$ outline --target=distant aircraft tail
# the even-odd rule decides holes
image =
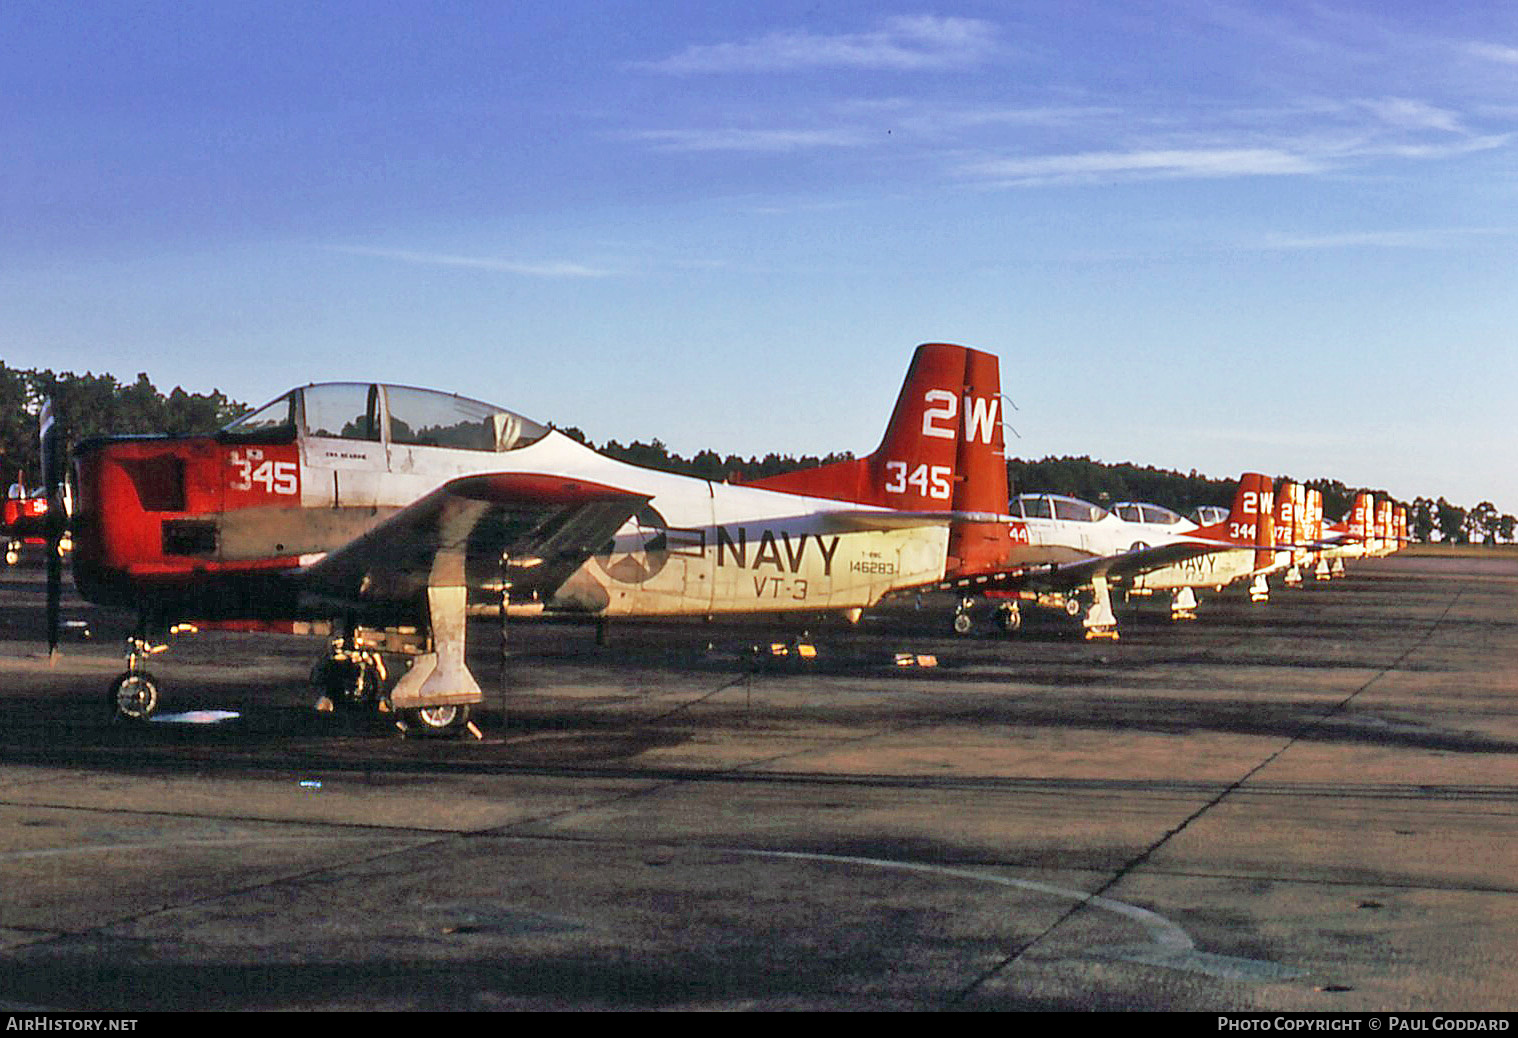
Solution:
[[[1291,550],[1302,540],[1305,506],[1306,488],[1290,480],[1284,480],[1276,490],[1275,495],[1273,523],[1274,544],[1283,550]]]
[[[1347,532],[1351,539],[1363,544],[1369,540],[1373,533],[1375,510],[1374,496],[1367,492],[1360,492],[1355,499],[1348,520]]]
[[[999,362],[995,355],[957,345],[933,343],[918,346],[880,445],[870,456],[758,480],[749,485],[780,491],[904,510],[952,513],[948,568],[951,573],[980,572],[1003,567],[1011,546],[1007,524],[991,519],[1005,514],[1009,497],[1002,426]]]
[[[1324,538],[1325,532],[1324,527],[1323,500],[1321,490],[1316,488],[1307,488],[1303,528],[1303,539],[1310,543],[1316,544]]]
[[[1272,564],[1276,540],[1274,528],[1274,484],[1270,478],[1260,473],[1245,473],[1240,479],[1229,516],[1219,523],[1194,531],[1195,535],[1233,543],[1239,547],[1255,547],[1255,569],[1264,570]]]

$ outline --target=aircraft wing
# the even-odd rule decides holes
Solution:
[[[937,590],[962,590],[975,592],[1029,590],[1067,591],[1083,587],[1099,576],[1115,580],[1140,574],[1213,552],[1228,550],[1252,550],[1250,545],[1206,539],[1189,539],[1153,546],[1146,546],[1107,556],[1095,556],[1077,561],[1040,564],[1033,563],[1005,570],[956,577],[934,585]]]
[[[302,575],[312,591],[348,599],[404,600],[421,596],[428,586],[481,586],[501,579],[503,554],[508,559],[512,596],[547,595],[559,587],[586,559],[602,548],[650,496],[573,478],[531,473],[486,473],[455,478],[387,519],[370,531],[304,568]]]
[[[1010,518],[991,513],[956,511],[932,511],[869,509],[846,509],[818,513],[818,521],[829,528],[848,531],[863,530],[888,530],[950,525],[955,522],[985,523],[1006,521]]]

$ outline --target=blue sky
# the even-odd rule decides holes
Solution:
[[[5,2],[0,20],[0,359],[13,366],[110,372],[261,403],[297,382],[370,378],[447,388],[610,439],[659,438],[678,451],[821,453],[873,449],[916,343],[957,341],[999,354],[1018,455],[1077,454],[1226,476],[1249,469],[1518,508],[1518,8],[1505,4],[1227,2],[1023,3],[287,3]]]

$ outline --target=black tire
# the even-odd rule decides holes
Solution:
[[[160,701],[159,687],[156,679],[148,671],[126,671],[113,682],[107,699],[120,719],[136,722],[145,722],[157,711]]]
[[[408,723],[428,732],[445,733],[460,729],[467,723],[470,715],[469,704],[459,704],[408,709],[405,716]]]

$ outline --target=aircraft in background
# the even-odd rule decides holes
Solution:
[[[19,561],[22,549],[26,544],[41,545],[46,544],[46,530],[47,500],[41,491],[29,491],[25,485],[23,475],[18,472],[16,481],[9,488],[3,504],[3,525],[0,530],[5,542],[5,560],[8,565],[14,565]]]
[[[390,707],[427,729],[458,727],[483,696],[465,661],[465,627],[471,599],[497,604],[507,616],[557,611],[599,618],[862,610],[894,591],[932,584],[981,560],[1005,532],[995,516],[958,511],[968,470],[994,438],[1000,456],[995,357],[952,344],[919,346],[879,449],[868,457],[823,468],[830,495],[790,486],[783,477],[747,487],[647,470],[602,456],[560,432],[494,405],[432,390],[372,383],[313,384],[293,390],[212,435],[183,438],[127,436],[87,440],[74,451],[73,576],[82,595],[92,602],[136,611],[138,626],[110,698],[123,718],[146,719],[160,703],[159,684],[143,665],[158,633],[179,622],[270,623],[330,621],[337,636],[317,674],[332,701]],[[381,651],[409,654],[412,664],[385,695]],[[56,646],[57,617],[49,615],[49,639]]]
[[[1126,582],[1130,596],[1166,591],[1171,593],[1170,612],[1173,619],[1193,619],[1198,606],[1196,592],[1206,589],[1220,591],[1232,584],[1248,580],[1250,600],[1258,602],[1268,599],[1267,575],[1280,567],[1280,558],[1273,549],[1278,539],[1273,520],[1274,501],[1271,481],[1261,473],[1245,473],[1237,487],[1232,509],[1226,510],[1218,506],[1202,506],[1190,522],[1172,512],[1160,529],[1183,543],[1197,539],[1199,530],[1213,531],[1212,542],[1223,540],[1224,544],[1204,542],[1205,549],[1177,561],[1141,569]],[[1141,506],[1150,529],[1154,529],[1153,515],[1159,507],[1147,504]],[[1118,505],[1114,509],[1122,514],[1133,506]]]
[[[1242,478],[1231,510],[1219,510],[1211,524],[1191,523],[1158,506],[1124,502],[1121,513],[1076,498],[1050,494],[1025,494],[1011,500],[1006,523],[1011,544],[1002,567],[994,572],[950,573],[938,588],[963,594],[954,622],[955,630],[965,634],[974,626],[970,614],[978,595],[997,602],[996,622],[1007,631],[1021,626],[1020,605],[1025,602],[1079,616],[1088,638],[1118,637],[1111,596],[1114,586],[1145,594],[1160,590],[1173,591],[1172,615],[1184,615],[1195,607],[1194,588],[1223,585],[1258,571],[1264,545],[1270,544],[1271,483],[1267,477],[1250,472]]]
[[[1262,476],[1248,476],[1249,488],[1214,525],[1156,532],[1147,526],[1129,523],[1094,504],[1058,495],[1026,495],[1009,501],[1005,449],[998,405],[1002,399],[997,358],[974,350],[967,355],[962,391],[930,393],[921,428],[922,436],[954,445],[955,477],[949,480],[934,468],[887,463],[886,473],[872,473],[870,460],[846,461],[782,475],[748,484],[820,497],[881,504],[888,503],[874,488],[891,484],[929,490],[954,513],[944,577],[933,590],[958,592],[953,628],[963,634],[973,628],[972,611],[981,597],[996,601],[996,621],[1007,631],[1021,626],[1020,602],[1028,601],[1080,615],[1089,637],[1115,636],[1116,620],[1111,608],[1110,583],[1254,544],[1269,533],[1270,483]]]
[[[39,412],[39,440],[43,448],[43,488],[28,490],[23,472],[17,471],[15,482],[10,485],[0,510],[0,535],[5,541],[5,560],[7,565],[17,565],[25,545],[48,546],[50,555],[66,554],[72,546],[65,518],[70,507],[69,484],[62,478],[57,451],[58,447],[51,400],[44,400]],[[57,489],[56,501],[50,496],[49,486]]]
[[[1330,576],[1343,575],[1345,560],[1365,557],[1372,533],[1376,508],[1374,496],[1368,492],[1360,492],[1356,496],[1348,513],[1337,523],[1324,526],[1320,541],[1323,546],[1319,555],[1328,564]]]

